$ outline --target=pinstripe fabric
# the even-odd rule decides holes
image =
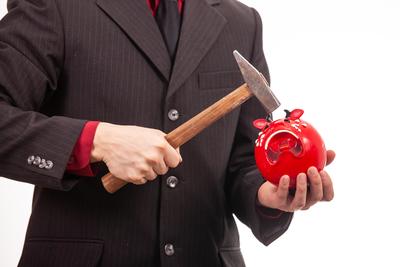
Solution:
[[[262,50],[261,20],[257,12],[234,0],[185,0],[182,29],[175,65],[171,66],[170,59],[155,21],[143,0],[11,0],[8,6],[10,10],[0,24],[0,164],[0,176],[35,184],[33,206],[20,266],[244,266],[238,235],[232,212],[250,227],[257,238],[267,246],[288,228],[292,214],[284,214],[278,219],[268,219],[260,215],[255,208],[256,191],[263,181],[258,173],[253,158],[253,142],[258,132],[250,126],[253,119],[265,116],[263,109],[254,98],[207,129],[181,148],[183,163],[155,181],[142,186],[128,185],[114,195],[106,194],[99,179],[107,170],[104,164],[99,164],[98,178],[87,178],[64,174],[68,158],[86,120],[97,120],[126,125],[137,125],[170,131],[231,91],[243,82],[231,52],[236,48],[268,77],[268,70]],[[28,155],[36,155],[54,161],[54,167],[49,171],[26,163]],[[166,179],[171,175],[178,177],[179,182],[176,188],[167,188]],[[179,110],[179,120],[168,121],[167,113],[171,108]],[[163,252],[167,242],[174,245],[175,253],[170,257]]]

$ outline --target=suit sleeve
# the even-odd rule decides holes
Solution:
[[[64,49],[64,36],[60,13],[54,0],[13,0],[8,2],[9,13],[0,21],[0,176],[49,188],[64,190],[68,190],[77,182],[77,178],[72,176],[64,177],[65,169],[74,146],[86,121],[59,116],[48,117],[38,112],[45,101],[49,101],[52,94],[57,88],[58,79],[62,70]]]
[[[293,214],[284,212],[281,213],[276,210],[265,208],[260,208],[257,204],[257,191],[264,181],[259,172],[255,163],[254,154],[254,142],[258,135],[258,129],[254,128],[252,124],[253,120],[260,118],[265,118],[267,114],[257,99],[252,98],[241,106],[241,110],[236,132],[234,146],[231,155],[228,171],[227,188],[226,186],[227,197],[233,211],[238,218],[250,228],[258,240],[264,244],[268,245],[285,232],[288,228],[292,218]],[[258,13],[254,10],[256,25],[254,44],[251,62],[266,78],[269,82],[270,79],[267,64],[263,52],[261,19]],[[277,213],[279,216],[272,216]]]

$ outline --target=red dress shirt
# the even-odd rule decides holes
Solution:
[[[75,145],[69,161],[67,165],[66,171],[69,173],[76,174],[82,176],[94,176],[90,163],[91,150],[93,146],[93,141],[97,127],[100,122],[98,121],[88,121],[85,125],[80,136]]]
[[[94,138],[97,127],[100,122],[98,121],[88,121],[85,125],[79,138],[76,143],[67,166],[66,171],[69,173],[76,174],[82,176],[94,176],[94,174],[90,164],[90,157]],[[160,0],[146,0],[150,10],[154,16],[155,16]],[[178,0],[178,9],[181,14],[183,5],[183,0]]]

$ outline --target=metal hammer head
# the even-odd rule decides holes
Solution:
[[[264,76],[253,66],[236,50],[233,53],[242,74],[244,80],[249,88],[252,92],[262,104],[268,113],[271,113],[279,107],[280,103],[270,88]]]

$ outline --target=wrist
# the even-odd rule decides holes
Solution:
[[[107,134],[106,135],[107,128],[112,124],[102,122],[101,121],[97,127],[93,141],[93,144],[90,155],[90,161],[91,163],[103,161],[103,160],[105,153],[105,142],[104,138]]]

